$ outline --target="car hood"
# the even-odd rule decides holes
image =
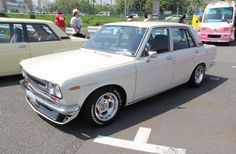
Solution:
[[[81,48],[83,49],[76,50],[44,56],[23,60],[20,64],[25,71],[31,75],[36,77],[40,79],[56,83],[62,85],[66,80],[77,77],[81,76],[98,71],[121,65],[133,61],[135,57],[130,57],[122,55],[110,54],[108,53],[85,49]]]

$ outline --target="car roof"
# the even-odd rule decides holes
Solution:
[[[147,22],[140,21],[135,22],[137,21],[133,21],[131,22],[117,22],[105,24],[106,25],[110,25],[125,26],[143,27],[145,28],[158,27],[190,27],[186,24],[177,23],[167,22],[151,22],[153,21]]]
[[[32,19],[28,19],[14,18],[10,18],[0,17],[0,22],[13,23],[26,23],[33,24],[31,23],[40,24],[48,24],[46,25],[50,26],[51,30],[52,28],[53,30],[60,38],[64,37],[68,37],[68,35],[62,31],[61,31],[59,27],[55,25],[52,21],[44,20]]]
[[[14,23],[16,22],[25,23],[52,23],[52,21],[44,20],[32,19],[28,19],[14,18],[0,17],[0,21],[3,22],[7,22],[12,23],[10,22]]]

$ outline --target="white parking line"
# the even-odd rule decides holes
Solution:
[[[236,66],[232,66],[232,68],[236,68]]]
[[[150,128],[146,128],[140,127],[138,131],[138,132],[135,137],[134,142],[145,143],[147,143],[149,136],[151,132],[151,129]]]
[[[138,132],[134,140],[135,141],[132,141],[120,139],[109,137],[98,135],[94,140],[95,143],[98,143],[113,146],[128,149],[140,151],[145,152],[160,154],[185,154],[186,152],[186,150],[181,148],[178,148],[163,146],[151,144],[147,144],[147,142],[151,129],[147,128],[143,128],[141,127]],[[142,134],[143,133],[145,134]]]

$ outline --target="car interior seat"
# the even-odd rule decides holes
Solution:
[[[168,36],[166,35],[156,35],[153,41],[152,42],[151,47],[151,51],[157,51],[155,52],[160,53],[165,52],[169,50],[169,43]]]

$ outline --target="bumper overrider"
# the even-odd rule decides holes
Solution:
[[[28,84],[25,80],[21,80],[20,83],[22,87],[25,91],[26,93],[26,97],[25,95],[26,100],[34,111],[45,118],[57,124],[61,124],[62,125],[67,123],[76,118],[79,113],[80,109],[80,106],[78,105],[66,106],[62,106],[54,103],[49,100],[41,94]]]

